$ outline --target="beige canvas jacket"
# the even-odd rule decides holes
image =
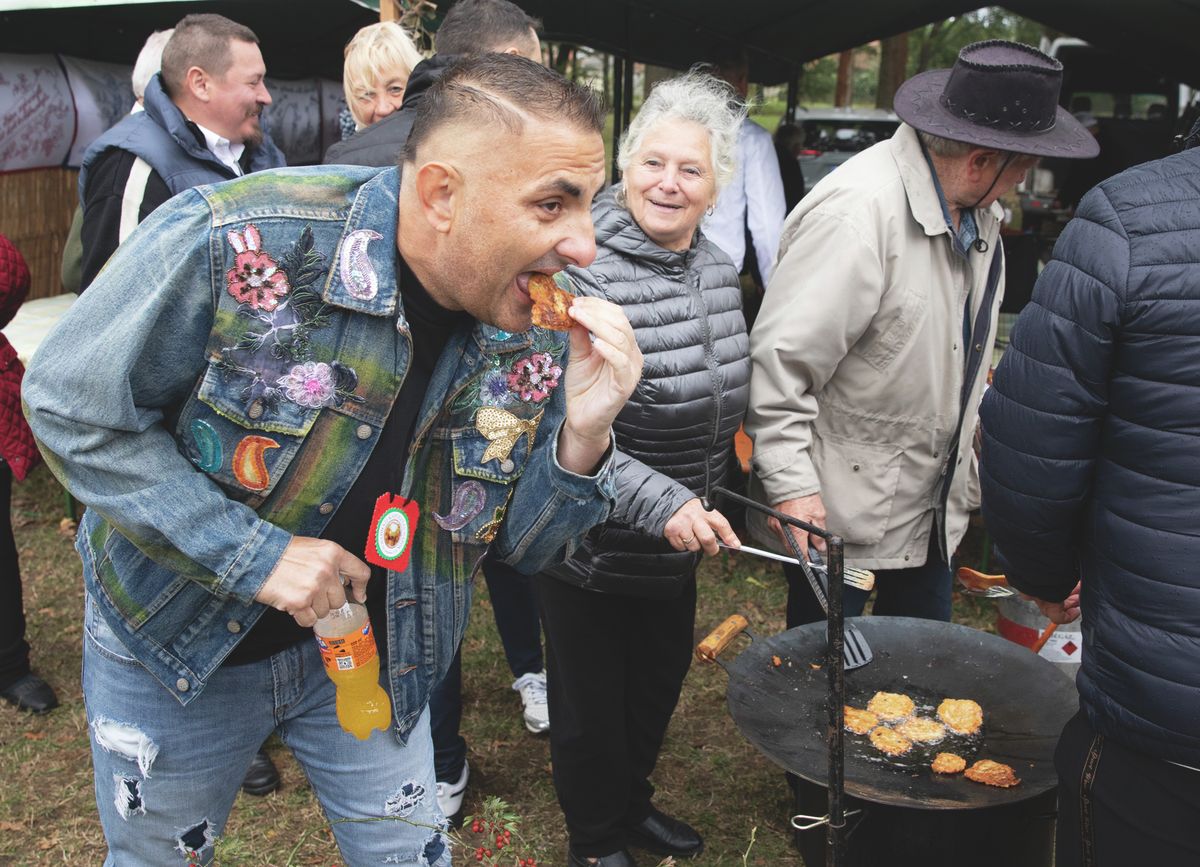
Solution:
[[[984,294],[991,257],[1000,254],[1000,206],[974,211],[980,236],[989,246],[985,254],[972,249],[966,258],[955,252],[931,175],[914,129],[903,124],[892,138],[857,155],[816,186],[787,218],[776,268],[751,335],[752,374],[746,430],[754,442],[751,489],[756,498],[770,505],[819,491],[827,510],[827,527],[845,538],[847,560],[857,566],[879,569],[906,568],[924,564],[945,472],[952,474],[945,519],[945,551],[953,552],[964,534],[969,511],[978,505],[977,469],[971,443],[995,335],[995,322],[1002,292],[995,294],[986,335],[974,335],[971,347],[963,347],[964,304],[970,294],[972,323]],[[955,453],[952,441],[958,421],[966,350],[983,353]],[[751,520],[755,536],[779,547],[762,520]]]

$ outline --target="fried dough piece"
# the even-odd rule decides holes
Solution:
[[[895,729],[905,737],[915,742],[930,744],[939,742],[945,738],[946,734],[945,727],[940,723],[932,719],[924,717],[913,717],[898,724]]]
[[[1010,766],[990,760],[983,759],[975,762],[964,774],[970,780],[992,786],[1005,788],[1015,786],[1021,782]]]
[[[876,693],[868,703],[867,709],[879,716],[881,720],[888,722],[897,721],[911,716],[915,709],[915,705],[911,698],[903,694],[884,692]]]
[[[868,711],[846,705],[844,709],[844,725],[845,729],[855,734],[862,735],[868,734],[872,729],[879,725],[879,719],[877,715]]]
[[[978,731],[982,724],[983,718],[982,708],[975,701],[967,699],[948,699],[943,700],[937,710],[938,717],[953,731],[960,734],[970,735]]]
[[[935,773],[944,774],[955,774],[963,772],[966,767],[966,761],[962,757],[952,753],[939,752],[930,766]]]
[[[894,730],[884,726],[878,726],[872,729],[869,736],[872,744],[875,748],[890,756],[899,756],[908,752],[913,746],[912,742]]]
[[[574,296],[558,286],[553,277],[540,273],[534,273],[529,276],[528,285],[529,293],[533,302],[532,319],[534,325],[556,331],[569,331],[575,323],[568,313]]]

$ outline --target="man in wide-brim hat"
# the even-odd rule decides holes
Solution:
[[[951,619],[950,560],[978,503],[977,466],[971,443],[991,355],[1003,286],[999,197],[1013,189],[1041,157],[1088,158],[1098,154],[1097,141],[1058,103],[1062,64],[1034,48],[1006,41],[986,41],[963,47],[953,68],[923,72],[904,83],[895,97],[895,111],[904,121],[892,138],[862,152],[819,183],[787,219],[775,271],[751,336],[753,369],[746,429],[754,441],[752,486],[763,503],[844,536],[847,563],[877,571],[875,614]],[[788,627],[824,617],[799,569],[789,569]],[[846,587],[845,615],[860,615],[868,594]],[[769,539],[779,527],[762,525],[756,534]],[[792,529],[800,545],[808,545],[808,534]]]

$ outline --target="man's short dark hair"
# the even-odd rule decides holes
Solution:
[[[414,162],[422,146],[438,129],[449,124],[465,122],[476,128],[501,127],[515,134],[525,129],[527,115],[539,120],[570,123],[585,131],[602,133],[605,111],[601,96],[592,89],[572,82],[557,73],[523,57],[493,52],[463,58],[449,66],[444,73],[425,93],[418,105],[412,129],[402,156],[403,162]]]
[[[540,30],[542,23],[508,0],[460,0],[452,6],[436,32],[435,44],[438,54],[473,55],[499,50],[510,45],[530,43],[532,34]]]
[[[222,77],[232,64],[231,40],[258,44],[259,40],[251,29],[220,14],[188,14],[175,25],[174,32],[163,51],[161,69],[163,83],[168,95],[174,97],[183,92],[187,70],[194,65],[214,76]]]

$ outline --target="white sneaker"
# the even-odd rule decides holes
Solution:
[[[461,811],[469,776],[469,765],[465,760],[459,780],[452,782],[436,782],[436,796],[439,807],[447,820],[451,819]]]
[[[522,698],[524,723],[529,731],[536,734],[548,732],[550,727],[547,695],[546,674],[542,671],[523,675],[512,683],[512,689],[519,692]]]

